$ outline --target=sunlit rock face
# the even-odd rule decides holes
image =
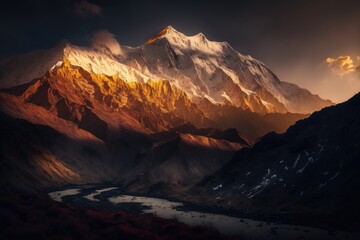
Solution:
[[[145,82],[132,81],[128,82],[116,75],[111,76],[89,72],[80,67],[72,66],[66,57],[64,62],[51,70],[42,78],[34,82],[22,95],[26,103],[30,102],[47,109],[57,115],[58,117],[78,123],[80,127],[87,125],[97,131],[101,131],[102,127],[106,130],[107,123],[111,127],[115,128],[119,123],[113,117],[113,115],[123,118],[128,115],[129,120],[122,119],[121,124],[126,124],[138,130],[149,131],[159,131],[164,130],[184,124],[187,122],[192,122],[196,125],[201,125],[205,119],[204,115],[190,100],[184,92],[172,86],[166,81],[149,79]],[[93,124],[87,124],[83,123],[88,119]],[[105,135],[101,136],[96,135],[104,140]]]
[[[1,139],[6,150],[2,155],[3,166],[9,169],[3,175],[3,183],[10,188],[31,190],[72,183],[98,182],[123,179],[130,170],[135,174],[141,167],[156,146],[162,145],[150,134],[181,126],[189,122],[202,126],[208,120],[184,92],[161,79],[148,79],[144,81],[127,81],[116,75],[111,76],[86,70],[83,67],[72,65],[69,54],[53,66],[41,77],[19,86],[2,90],[0,94],[2,115],[0,120],[5,131]],[[198,157],[192,159],[192,163],[199,166],[199,171],[187,174],[191,182],[217,170],[232,157],[235,151],[245,145],[213,138],[188,134],[187,138],[191,140],[190,146],[186,152],[190,157],[193,153]],[[172,169],[180,169],[186,157],[179,156],[178,160]],[[204,164],[209,156],[215,159],[217,165]],[[166,161],[171,157],[154,149]],[[215,150],[209,152],[209,145]],[[198,146],[194,151],[191,145]],[[210,154],[217,153],[215,157]]]

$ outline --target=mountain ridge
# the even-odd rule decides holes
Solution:
[[[173,184],[191,184],[221,168],[239,148],[250,147],[255,140],[270,131],[284,132],[294,122],[308,115],[276,112],[276,105],[272,105],[275,112],[268,112],[270,104],[265,107],[262,96],[276,103],[276,98],[267,90],[258,84],[260,77],[254,78],[250,71],[261,70],[273,77],[273,72],[266,72],[265,66],[246,65],[243,61],[239,68],[243,67],[247,84],[254,83],[259,88],[256,94],[233,82],[243,79],[238,77],[231,78],[228,74],[230,70],[213,65],[190,62],[189,68],[182,68],[184,63],[180,53],[183,49],[175,49],[173,45],[163,39],[168,33],[168,28],[166,34],[138,48],[124,50],[127,58],[112,55],[110,51],[76,46],[64,40],[46,55],[46,50],[25,55],[1,63],[2,74],[0,78],[0,111],[9,117],[8,122],[16,122],[16,118],[26,121],[28,125],[43,125],[58,133],[59,139],[70,139],[82,142],[91,142],[95,144],[85,150],[80,147],[76,151],[77,160],[73,160],[71,153],[73,149],[71,145],[64,145],[65,153],[55,150],[51,154],[40,157],[52,167],[56,169],[54,157],[65,166],[72,161],[75,166],[85,164],[88,151],[93,152],[98,158],[92,159],[98,164],[103,156],[107,164],[114,164],[109,177],[121,182],[124,171],[139,176],[143,173],[150,178],[142,178],[138,185],[146,188],[170,179]],[[228,84],[229,89],[224,89],[229,95],[237,96],[242,105],[237,106],[233,104],[231,99],[224,103],[216,103],[204,95],[220,90],[223,82]],[[187,52],[183,52],[186,59],[199,59],[197,40],[208,41],[204,48],[210,51],[218,49],[222,51],[218,44],[207,40],[202,34],[195,35],[194,48]],[[216,64],[218,59],[236,68],[238,61],[227,61],[225,55],[201,55],[204,60]],[[205,66],[214,66],[215,80],[198,78],[197,74]],[[136,60],[137,55],[142,48],[145,52],[142,59],[147,61],[134,67],[127,61]],[[240,55],[227,44],[223,44],[225,50],[240,59]],[[203,97],[194,97],[201,88],[207,89],[212,86],[205,84],[213,84],[211,92],[203,92]],[[195,73],[197,79],[184,80],[184,73]],[[178,154],[168,154],[164,144],[169,144]],[[29,141],[23,141],[24,147],[31,145],[31,139],[36,137],[36,132],[29,136]],[[268,78],[269,86],[280,82],[276,77]],[[152,156],[159,156],[163,162],[157,165],[155,160]],[[180,33],[176,33],[187,43],[188,37]],[[25,131],[20,127],[12,129],[14,133]],[[32,175],[30,169],[24,169],[24,175]],[[92,176],[94,172],[89,170],[87,174],[92,179],[99,179]],[[39,149],[44,149],[45,142],[39,141]],[[167,178],[153,177],[155,173],[160,173]],[[188,91],[197,82],[199,83],[192,93]],[[192,124],[196,129],[180,127]],[[82,172],[75,168],[73,172],[81,176]],[[177,168],[182,170],[182,174],[175,174]],[[155,73],[153,69],[162,70],[160,74]],[[6,154],[5,162],[12,158]],[[169,175],[162,174],[167,171],[174,173]],[[179,73],[176,78],[171,74],[175,72]],[[16,59],[20,59],[17,65],[13,65]],[[104,168],[98,167],[102,171],[108,171]],[[6,136],[0,140],[6,142]],[[171,29],[170,34],[174,33],[175,29]],[[280,107],[285,106],[278,101]],[[54,183],[45,180],[50,185]],[[100,153],[97,146],[101,146]],[[9,152],[16,150],[9,148]],[[29,159],[35,157],[30,154]],[[257,60],[252,62],[258,64]],[[190,84],[188,89],[186,83]]]
[[[271,70],[266,67],[264,63],[249,56],[245,56],[236,51],[227,42],[220,42],[210,41],[201,33],[191,36],[186,36],[169,25],[149,42],[136,48],[125,48],[127,57],[124,61],[131,66],[164,78],[168,79],[181,87],[192,98],[204,98],[218,104],[230,103],[235,106],[257,112],[288,112],[308,113],[327,105],[332,105],[331,101],[322,101],[319,97],[292,84],[280,81]],[[309,102],[305,101],[302,107],[295,104],[299,99],[313,99]],[[316,107],[311,107],[311,103],[315,103]]]
[[[23,84],[40,77],[48,70],[57,64],[61,64],[65,58],[74,66],[80,66],[89,72],[104,74],[110,76],[117,75],[127,81],[147,82],[150,78],[166,81],[185,92],[192,102],[199,103],[207,99],[213,104],[218,105],[229,104],[238,108],[264,114],[274,112],[283,113],[287,112],[308,113],[334,103],[327,100],[322,100],[317,96],[290,83],[282,82],[261,62],[249,56],[245,56],[236,51],[227,42],[216,42],[210,41],[201,33],[191,36],[187,36],[170,26],[165,29],[149,43],[134,48],[123,46],[124,56],[113,56],[110,51],[102,51],[89,47],[79,47],[72,44],[68,41],[62,41],[56,46],[49,50],[42,50],[1,61],[0,88],[8,88]],[[296,103],[300,100],[304,102],[302,106]]]

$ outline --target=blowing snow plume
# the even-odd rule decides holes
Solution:
[[[121,47],[119,43],[116,39],[114,34],[113,34],[107,30],[100,30],[92,34],[91,39],[91,45],[95,48],[99,49],[100,50],[109,50],[113,55],[117,56],[122,55],[122,52]]]

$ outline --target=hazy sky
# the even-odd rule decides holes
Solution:
[[[126,1],[92,0],[24,0],[1,4],[0,13],[0,58],[16,54],[53,46],[58,40],[67,39],[76,44],[89,44],[90,37],[94,32],[105,29],[114,34],[120,44],[134,46],[140,45],[168,25],[188,35],[203,32],[210,40],[225,41],[243,54],[248,54],[264,62],[281,80],[295,83],[323,97],[337,102],[345,100],[360,91],[360,69],[356,69],[360,64],[360,0],[354,0],[286,0],[216,1],[218,2],[196,0],[188,1]]]

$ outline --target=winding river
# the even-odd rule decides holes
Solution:
[[[98,207],[102,203],[105,205],[111,204],[117,206],[121,209],[122,204],[137,204],[144,207],[142,213],[152,214],[162,218],[174,219],[192,226],[197,226],[201,225],[211,227],[226,235],[233,235],[251,239],[311,239],[315,240],[324,239],[357,239],[358,236],[340,231],[330,231],[323,229],[303,226],[265,222],[242,218],[233,217],[225,215],[209,213],[205,213],[194,211],[185,211],[180,208],[184,204],[179,202],[174,202],[163,199],[140,196],[122,195],[117,187],[109,187],[79,186],[49,193],[49,195],[53,200],[61,202],[66,198],[68,200],[85,201],[89,204],[96,203]]]

